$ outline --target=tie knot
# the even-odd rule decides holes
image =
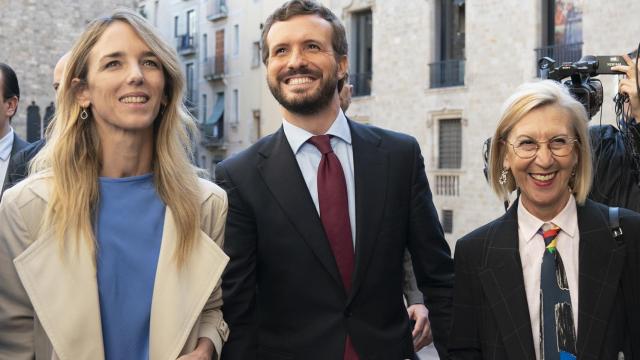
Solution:
[[[537,232],[544,238],[545,245],[550,252],[555,251],[556,244],[555,240],[557,236],[561,229],[554,224],[545,223]]]
[[[328,135],[319,135],[311,137],[308,141],[308,142],[315,146],[320,152],[324,155],[328,153],[333,152],[333,150],[330,143],[330,136]]]

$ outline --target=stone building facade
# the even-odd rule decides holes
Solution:
[[[491,192],[483,176],[482,146],[495,127],[501,104],[519,84],[535,79],[537,58],[542,55],[559,56],[622,54],[635,48],[640,38],[633,33],[635,16],[640,10],[640,3],[598,0],[484,0],[480,1],[448,0],[323,0],[344,22],[350,44],[350,75],[357,91],[347,115],[353,119],[413,135],[420,142],[435,202],[452,248],[459,237],[503,213],[503,204]],[[216,108],[218,94],[224,93],[222,136],[214,140],[206,133],[199,149],[198,164],[212,172],[218,161],[247,147],[259,137],[277,130],[281,123],[278,107],[266,85],[264,67],[256,57],[261,25],[282,0],[163,0],[144,0],[139,3],[147,8],[158,6],[163,17],[156,24],[173,40],[174,18],[185,16],[185,6],[198,10],[198,40],[200,44],[196,49],[198,103],[196,112],[205,129],[221,111]],[[612,122],[614,114],[611,100],[616,88],[617,76],[601,76],[606,94],[602,122]],[[225,63],[220,75],[207,67],[216,62],[216,55]],[[225,33],[222,41],[218,34],[222,29]],[[572,47],[574,42],[580,44],[577,51]],[[558,39],[558,29],[566,39]],[[224,49],[216,50],[223,41]]]
[[[21,98],[17,114],[12,121],[12,126],[21,137],[26,138],[26,123],[27,107],[33,102],[39,107],[40,117],[44,117],[46,108],[55,100],[52,85],[53,68],[60,57],[70,49],[76,39],[84,29],[88,21],[119,7],[136,8],[136,0],[114,0],[58,1],[28,0],[0,0],[0,61],[9,64],[16,72],[21,90]]]
[[[483,176],[482,144],[496,126],[501,104],[521,83],[535,79],[537,58],[542,55],[562,56],[623,54],[635,48],[640,40],[634,18],[640,13],[640,2],[593,0],[321,0],[344,21],[350,43],[350,76],[358,91],[347,114],[351,119],[414,135],[420,143],[436,206],[447,231],[446,236],[452,246],[459,237],[503,213],[503,205],[491,192]],[[217,162],[247,147],[260,137],[276,130],[281,122],[278,106],[266,86],[264,65],[260,62],[258,45],[262,22],[283,0],[138,0],[135,5],[176,47],[191,86],[189,105],[202,130],[196,157],[198,165],[213,173]],[[18,73],[23,90],[21,108],[14,124],[20,134],[25,135],[24,123],[27,105],[33,100],[41,106],[41,115],[53,97],[50,81],[52,68],[57,58],[69,48],[87,20],[113,6],[112,1],[46,2],[35,0],[0,0],[0,45],[3,50],[0,60],[12,64]],[[614,114],[611,100],[616,88],[617,76],[600,76],[605,92],[602,122],[612,122]],[[134,6],[134,1],[121,1],[125,5]]]

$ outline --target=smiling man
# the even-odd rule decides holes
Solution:
[[[311,0],[288,1],[267,19],[262,34],[263,55],[269,88],[281,107],[283,125],[277,132],[266,137],[245,151],[219,164],[216,170],[217,181],[228,191],[229,203],[225,249],[231,260],[223,279],[224,315],[232,333],[223,350],[223,359],[323,359],[403,359],[415,357],[408,316],[402,299],[403,259],[405,247],[411,252],[419,289],[425,294],[436,346],[444,359],[449,328],[453,269],[449,250],[434,208],[419,146],[413,137],[349,121],[340,109],[339,91],[343,88],[348,67],[345,28],[330,10]]]

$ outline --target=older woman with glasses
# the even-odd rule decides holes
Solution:
[[[627,310],[639,307],[638,300],[629,301],[622,277],[628,269],[625,261],[631,248],[636,248],[633,237],[614,238],[609,225],[609,208],[586,199],[591,183],[591,162],[585,109],[561,85],[550,81],[541,81],[522,85],[504,104],[501,118],[492,140],[489,167],[489,181],[494,191],[506,202],[513,190],[518,190],[518,196],[505,215],[474,231],[458,241],[455,254],[456,280],[454,295],[454,318],[450,341],[451,359],[617,359],[621,351],[629,355],[629,332],[633,317]],[[626,234],[636,234],[640,229],[640,215],[621,208],[619,215],[620,225]]]

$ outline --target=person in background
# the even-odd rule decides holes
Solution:
[[[221,311],[220,279],[228,259],[222,250],[227,204],[225,192],[217,186],[198,177],[199,172],[189,161],[191,135],[196,126],[182,103],[185,81],[174,49],[139,15],[125,9],[91,21],[72,49],[58,92],[58,110],[47,143],[34,159],[29,177],[7,191],[0,207],[0,329],[0,359],[205,359],[218,358],[228,333]]]
[[[0,196],[0,200],[5,189],[7,189],[10,182],[9,177],[10,169],[9,164],[12,158],[20,151],[29,144],[21,139],[14,131],[10,124],[12,118],[17,112],[20,96],[20,89],[16,74],[10,66],[0,62],[0,160]]]
[[[618,115],[618,125],[594,125],[589,128],[591,143],[593,148],[594,176],[593,186],[589,197],[593,200],[607,205],[624,207],[640,213],[640,123],[636,120],[640,119],[640,96],[638,92],[637,75],[637,66],[634,60],[625,54],[623,56],[627,64],[611,68],[624,74],[624,78],[619,81],[618,93],[628,96],[628,101]]]
[[[414,325],[412,331],[414,346],[416,352],[433,342],[433,337],[431,331],[431,327],[428,316],[428,310],[424,305],[424,298],[417,286],[411,258],[408,250],[405,250],[403,265],[404,269],[403,288],[408,314]],[[345,76],[345,82],[339,94],[341,111],[345,114],[351,103],[353,90],[353,85],[348,82],[349,77],[347,73]]]
[[[30,144],[24,148],[13,157],[9,163],[7,174],[7,188],[8,188],[16,184],[27,176],[29,163],[42,148],[45,144],[46,134],[46,128],[45,130],[45,138]],[[53,88],[56,94],[63,75],[64,68],[69,57],[69,53],[67,52],[59,59],[54,68],[53,75]]]
[[[450,359],[592,359],[615,360],[621,351],[629,356],[630,329],[636,324],[640,302],[637,297],[631,300],[622,294],[639,279],[623,282],[638,254],[637,236],[624,236],[624,243],[615,238],[610,226],[608,207],[587,199],[591,184],[592,164],[585,108],[561,84],[547,80],[522,85],[505,103],[492,140],[489,164],[489,183],[500,199],[507,201],[514,190],[519,189],[519,196],[504,215],[463,237],[456,244],[455,267],[454,314],[449,347]],[[637,234],[640,229],[640,214],[621,208],[619,214],[620,227],[625,234]]]

